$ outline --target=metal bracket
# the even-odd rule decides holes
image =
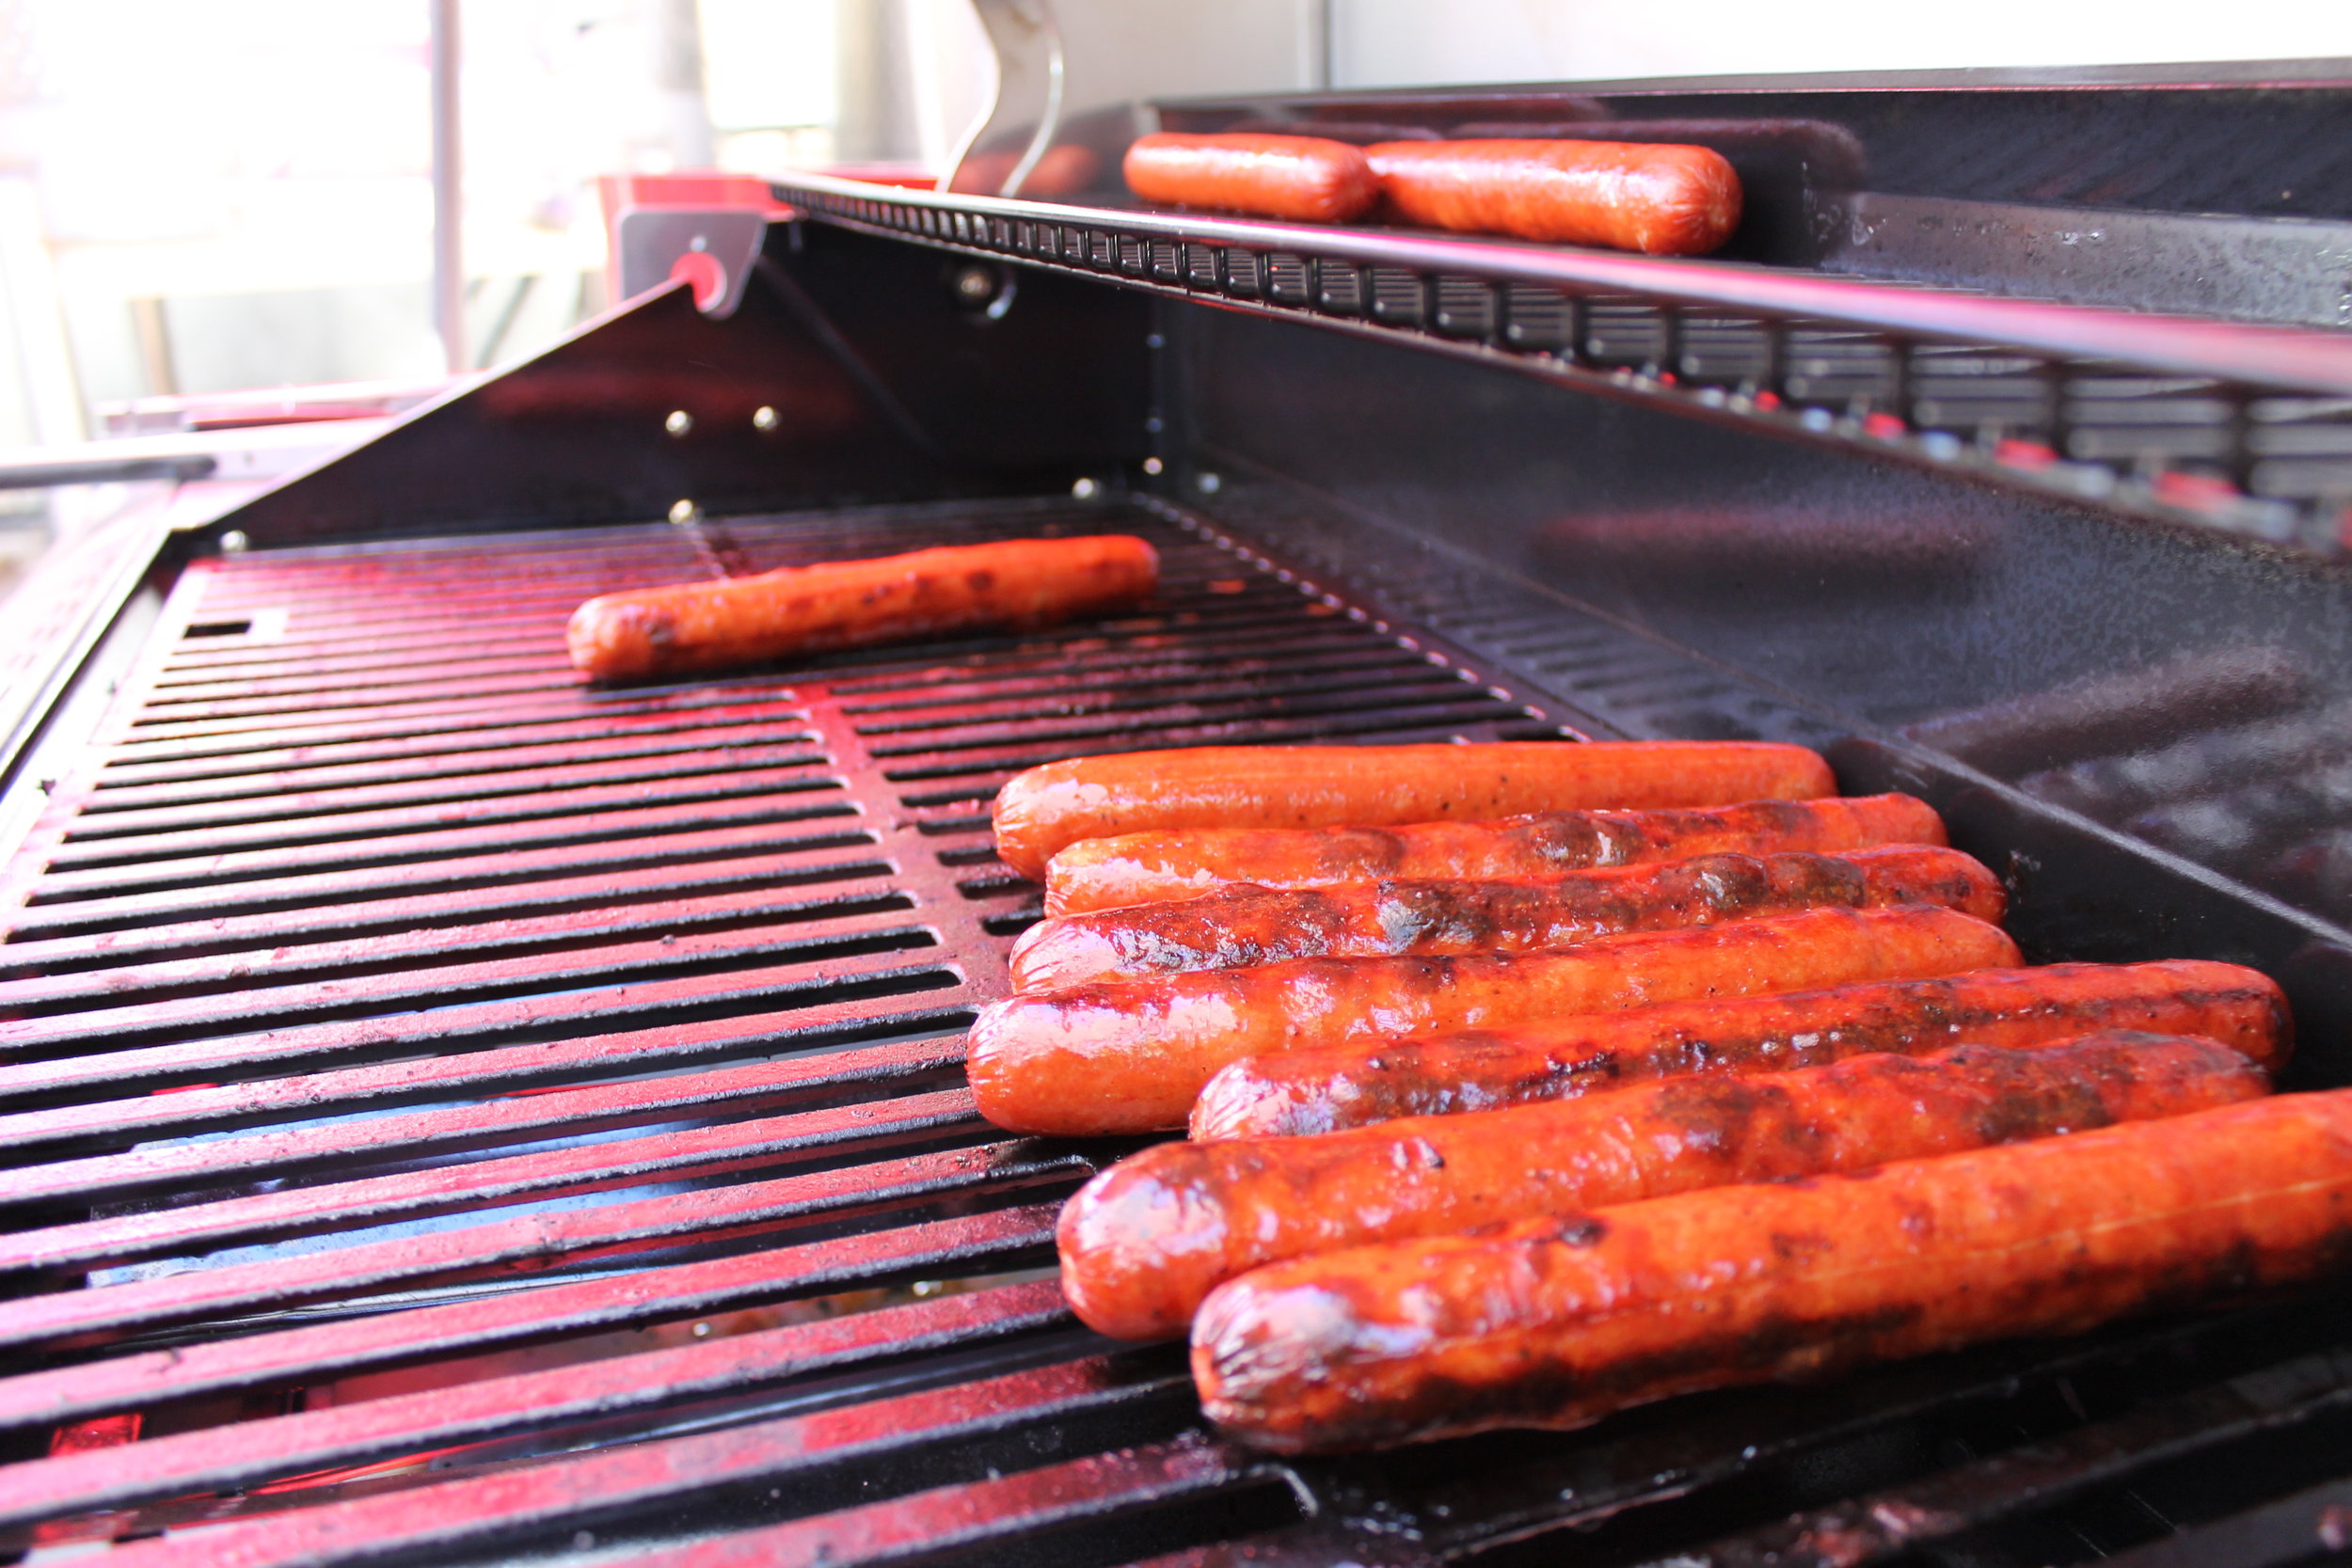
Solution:
[[[628,300],[679,277],[691,284],[696,306],[707,315],[723,320],[733,315],[740,304],[764,242],[768,221],[765,213],[747,209],[646,207],[623,211],[614,222],[618,295]]]

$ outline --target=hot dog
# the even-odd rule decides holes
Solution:
[[[1032,540],[929,549],[892,557],[782,569],[752,577],[629,591],[589,599],[571,617],[566,639],[574,667],[594,678],[621,678],[716,669],[786,657],[988,627],[1028,628],[1126,608],[1149,596],[1157,583],[1157,554],[1146,541],[1124,534]]]
[[[2292,1037],[2292,1020],[2280,987],[2257,971],[2206,960],[2172,960],[2124,966],[2075,964],[1866,983],[1706,1003],[1669,1003],[1608,1014],[1404,1041],[1295,1051],[1233,1062],[1203,1087],[1190,1120],[1195,1139],[1315,1133],[1404,1117],[1443,1115],[1575,1097],[1670,1074],[1781,1071],[1870,1052],[1923,1053],[1966,1041],[2022,1048],[2106,1028],[2214,1037],[2275,1071],[2285,1064]]]
[[[2076,1333],[2129,1313],[2187,1306],[2212,1294],[2299,1280],[2352,1262],[2352,1090],[2268,1098],[2188,1115],[1790,1182],[1721,1187],[1535,1222],[1495,1237],[1393,1243],[1268,1265],[1212,1291],[1194,1321],[1192,1362],[1207,1415],[1235,1438],[1284,1452],[1361,1448],[1507,1426],[1578,1427],[1626,1406],[1698,1389],[1820,1375],[1869,1361],[1946,1350],[2001,1337]]]
[[[1833,796],[1836,783],[1820,756],[1802,747],[1766,743],[1657,741],[1603,743],[1502,742],[1472,745],[1221,747],[1123,753],[1046,764],[1015,776],[1000,789],[993,813],[998,855],[1023,877],[1038,878],[1054,853],[1078,841],[1136,832],[1204,828],[1308,828],[1477,820],[1534,811],[1714,806],[1750,800]]]
[[[1791,990],[1864,979],[1944,974],[2018,963],[2017,948],[1999,928],[1943,908],[1907,906],[1885,910],[1824,909],[1710,926],[1607,937],[1565,951],[1429,958],[1322,958],[1083,986],[1046,996],[1011,996],[985,1006],[968,1035],[967,1069],[981,1114],[1015,1132],[1068,1134],[1131,1132],[1183,1126],[1200,1089],[1219,1068],[1243,1056],[1622,1008],[1648,1002]]]
[[[1388,880],[1297,891],[1235,884],[1192,899],[1049,919],[1025,932],[1009,957],[1014,990],[1033,993],[1100,980],[1256,965],[1302,958],[1518,951],[1562,946],[1618,932],[1678,927],[1808,907],[1938,904],[1997,924],[2006,905],[2000,883],[1980,863],[1954,849],[1906,846],[1836,856],[1722,854],[1656,864],[1496,881]]]
[[[1253,133],[1202,134],[1156,133],[1139,137],[1129,148],[1122,166],[1128,186],[1146,201],[1232,210],[1299,221],[1344,221],[1362,215],[1379,199],[1380,186],[1363,151],[1350,144],[1318,137]]]
[[[2233,1103],[2267,1093],[2269,1075],[2241,1053],[2217,1041],[2111,1031],[2027,1052],[1968,1044],[1921,1058],[1874,1053],[1822,1067],[1748,1077],[1677,1077],[1590,1097],[1466,1116],[1415,1118],[1316,1137],[1164,1144],[1131,1157],[1089,1182],[1065,1207],[1058,1227],[1063,1290],[1079,1317],[1103,1334],[1134,1339],[1180,1335],[1214,1286],[1266,1263],[1383,1242],[1451,1234],[1706,1187],[1838,1171]]]
[[[1057,915],[1199,895],[1229,882],[1298,888],[1393,878],[1474,880],[1535,876],[1717,853],[1832,852],[1898,843],[1946,844],[1943,821],[1928,804],[1907,795],[1765,801],[1700,809],[1549,812],[1480,822],[1437,822],[1391,828],[1343,827],[1309,830],[1218,829],[1137,833],[1076,842],[1053,856],[1047,870],[1046,911]]]
[[[1537,240],[1614,247],[1650,254],[1700,255],[1718,249],[1737,229],[1742,207],[1741,184],[1727,160],[1708,148],[1685,145],[1522,139],[1375,143],[1365,150],[1391,212],[1409,223],[1462,231],[1500,233]]]

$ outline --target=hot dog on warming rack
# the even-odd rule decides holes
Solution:
[[[1123,534],[1058,539],[1033,539],[930,549],[891,557],[787,568],[751,577],[614,593],[589,600],[573,614],[565,635],[574,667],[594,678],[624,678],[719,669],[787,657],[985,628],[1030,628],[1130,607],[1152,594],[1157,583],[1157,555],[1148,542]]]
[[[1770,742],[1510,742],[1384,746],[1220,747],[1121,753],[1045,764],[1018,774],[1001,788],[993,810],[997,853],[1009,867],[1034,879],[1057,852],[1077,841],[1142,832],[1204,828],[1309,828],[1477,820],[1533,811],[1712,806],[1772,799],[1807,799],[1834,795],[1836,784],[1824,760],[1805,748]]]
[[[1122,167],[1128,186],[1147,201],[1237,211],[1298,221],[1345,221],[1364,214],[1379,198],[1379,183],[1364,152],[1351,144],[1319,137],[1253,133],[1197,134],[1159,133],[1137,137],[1126,152]]]
[[[1390,212],[1406,222],[1443,229],[1611,247],[1651,254],[1699,255],[1718,249],[1737,229],[1742,207],[1741,184],[1727,160],[1708,148],[1688,145],[1511,138],[1380,143],[1365,149]]]
[[[1716,853],[1834,852],[1891,844],[1945,845],[1945,826],[1931,807],[1910,796],[1891,794],[1850,799],[1763,800],[1707,808],[1553,811],[1491,820],[1301,830],[1210,828],[1094,838],[1070,845],[1052,856],[1046,871],[1046,911],[1057,915],[1199,896],[1229,882],[1296,889],[1387,879],[1482,880],[1547,875]]]
[[[2215,1293],[2294,1282],[2343,1266],[2352,1252],[2352,1090],[2271,1098],[2189,1115],[1791,1182],[1720,1187],[1538,1222],[1495,1237],[1398,1242],[1268,1265],[1212,1291],[1194,1321],[1192,1364],[1207,1415],[1232,1437],[1284,1452],[1356,1449],[1508,1426],[1576,1427],[1625,1407],[1683,1392],[1793,1378],[2014,1336],[2074,1334],[2127,1314],[2192,1305]]]
[[[2253,969],[2199,959],[2126,965],[2071,964],[1866,983],[1700,1003],[1672,1003],[1486,1031],[1289,1052],[1235,1061],[1202,1088],[1190,1120],[1194,1139],[1308,1134],[1405,1117],[1436,1116],[1578,1096],[1670,1074],[1757,1072],[1816,1065],[1867,1052],[1926,1052],[1965,1041],[2024,1047],[2097,1030],[2128,1029],[2216,1037],[2275,1071],[2286,1062],[2292,1018],[2277,983]]]
[[[1160,1145],[1124,1160],[1089,1183],[1065,1206],[1058,1228],[1063,1291],[1080,1317],[1103,1334],[1136,1339],[1180,1335],[1215,1285],[1269,1262],[1378,1243],[1451,1234],[1710,1186],[1814,1175],[2205,1109],[2266,1094],[2268,1073],[2218,1041],[2111,1031],[2028,1051],[1969,1044],[1922,1057],[1873,1053],[1818,1068],[1747,1077],[1674,1077],[1594,1096],[1458,1117],[1419,1117],[1321,1136]]]
[[[1048,919],[1024,933],[1009,958],[1015,990],[1037,993],[1086,983],[1200,970],[1237,968],[1303,958],[1519,951],[1565,945],[1624,931],[1670,928],[1818,906],[1877,907],[1904,903],[1937,904],[1998,923],[2006,896],[1991,872],[1969,856],[1949,848],[1906,846],[1836,855],[1711,855],[1667,863],[1508,880],[1387,880],[1304,890],[1278,890],[1246,884],[1224,887],[1199,897]]]
[[[1629,933],[1555,951],[1439,958],[1323,958],[1084,986],[1046,996],[1010,996],[985,1006],[968,1035],[967,1069],[981,1115],[1011,1131],[1045,1133],[1112,1133],[1182,1127],[1201,1086],[1226,1063],[1268,1052],[1391,1038],[1438,1030],[1497,1025],[1669,1000],[1733,995],[2018,964],[2017,947],[1996,927],[1944,908],[1906,906],[1883,910],[1824,909],[1669,931]]]

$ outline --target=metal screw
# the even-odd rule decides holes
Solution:
[[[1196,478],[1195,484],[1201,494],[1216,494],[1221,488],[1222,482],[1221,476],[1214,472],[1201,472]]]
[[[673,525],[685,526],[698,522],[702,515],[701,508],[692,499],[682,499],[675,502],[669,512],[669,520]]]
[[[1071,493],[1074,498],[1082,499],[1091,499],[1099,493],[1100,485],[1096,480],[1090,477],[1081,477],[1073,483]]]
[[[952,287],[959,301],[968,306],[983,305],[993,298],[998,290],[994,272],[986,266],[975,264],[960,270],[954,277]]]
[[[249,536],[243,531],[233,529],[225,531],[218,537],[218,547],[225,556],[244,553],[250,546]]]
[[[780,420],[777,410],[771,405],[763,405],[755,410],[752,418],[752,422],[755,429],[763,433],[771,432],[779,426]]]
[[[663,428],[673,437],[683,437],[691,432],[694,422],[690,413],[682,409],[671,411],[665,420]]]
[[[691,1328],[691,1332],[694,1338],[707,1338],[712,1332],[711,1325],[706,1322],[696,1322]]]
[[[1143,471],[1150,475],[1157,475],[1163,472],[1164,467],[1163,460],[1156,456],[1146,457],[1142,464]]]

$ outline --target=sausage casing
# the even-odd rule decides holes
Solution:
[[[1078,841],[1141,832],[1218,827],[1316,828],[1481,819],[1539,810],[1709,806],[1769,799],[1805,799],[1834,795],[1836,783],[1820,755],[1806,749],[1774,742],[1508,742],[1382,746],[1219,747],[1122,753],[1046,764],[1014,776],[999,792],[993,814],[999,857],[1022,875],[1036,878],[1056,852]]]
[[[1231,882],[1295,889],[1389,879],[1478,880],[1540,876],[1718,853],[1834,852],[1891,844],[1945,845],[1946,829],[1933,808],[1908,795],[1753,801],[1706,808],[1544,812],[1492,820],[1302,830],[1215,828],[1101,837],[1073,844],[1052,856],[1046,874],[1046,912],[1057,915],[1197,896]]]
[[[1216,1074],[1194,1105],[1190,1133],[1197,1139],[1309,1134],[1406,1117],[1432,1117],[1576,1097],[1676,1073],[1734,1074],[1804,1068],[1870,1052],[1923,1053],[1967,1041],[2023,1048],[2107,1028],[2196,1035],[2218,1039],[2274,1071],[2285,1065],[2293,1025],[2284,994],[2267,976],[2242,966],[2201,960],[2169,960],[2131,965],[2069,964],[1864,983],[1704,1003],[1670,1003],[1597,1015],[1403,1041],[1303,1050],[1236,1061]]]
[[[1379,198],[1380,185],[1364,152],[1355,145],[1319,137],[1251,133],[1197,134],[1159,133],[1140,136],[1130,146],[1121,166],[1129,187],[1147,201],[1232,210],[1301,221],[1345,221],[1364,214]]]
[[[715,669],[781,657],[987,627],[1028,628],[1126,608],[1149,596],[1157,585],[1157,554],[1147,541],[1127,535],[1032,539],[930,549],[891,557],[786,568],[751,577],[629,591],[592,598],[574,611],[566,640],[575,668],[595,678],[624,678]]]
[[[1506,1426],[1576,1427],[1623,1407],[1682,1392],[1806,1376],[2006,1337],[2077,1333],[2128,1313],[2188,1306],[2212,1295],[2302,1279],[2352,1263],[2352,1090],[2275,1097],[2188,1115],[1788,1182],[1719,1187],[1537,1222],[1493,1237],[1393,1243],[1270,1264],[1212,1291],[1195,1319],[1191,1359],[1207,1415],[1235,1438],[1285,1452],[1361,1448]]]
[[[1905,906],[1883,910],[1820,909],[1709,926],[1606,937],[1567,950],[1472,956],[1326,958],[1087,985],[1044,996],[1013,995],[985,1006],[970,1031],[966,1067],[981,1115],[1009,1131],[1043,1133],[1114,1133],[1182,1127],[1200,1088],[1218,1069],[1241,1057],[1302,1047],[1402,1037],[1410,1034],[1509,1023],[1668,1000],[1790,990],[1862,979],[1944,974],[2019,963],[2016,946],[1997,927],[1943,908]]]
[[[1742,206],[1741,185],[1729,162],[1710,149],[1687,145],[1513,138],[1379,143],[1365,149],[1391,211],[1409,223],[1462,231],[1508,234],[1536,240],[1605,246],[1651,254],[1697,255],[1718,249],[1738,227]]]
[[[1994,875],[1971,857],[1950,848],[1907,846],[1829,856],[1798,853],[1759,857],[1732,854],[1531,879],[1481,881],[1386,880],[1317,889],[1279,890],[1238,883],[1195,898],[1047,919],[1022,935],[1009,958],[1015,990],[1034,993],[1095,981],[1200,970],[1245,967],[1302,958],[1521,951],[1563,946],[1625,931],[1670,928],[1818,906],[1877,907],[1904,903],[1939,904],[1997,924],[2005,911],[2005,894]]]
[[[1140,1152],[1097,1177],[1065,1205],[1058,1230],[1064,1292],[1082,1320],[1113,1338],[1146,1338],[1182,1334],[1202,1298],[1221,1281],[1280,1259],[1408,1238],[1454,1234],[1705,1187],[1820,1174],[2205,1109],[2266,1094],[2269,1075],[2241,1053],[2214,1040],[2110,1031],[2029,1052],[1969,1044],[1924,1057],[1869,1054],[1821,1067],[1748,1077],[1674,1077],[1591,1097],[1458,1117],[1413,1118],[1315,1137],[1166,1144]]]

